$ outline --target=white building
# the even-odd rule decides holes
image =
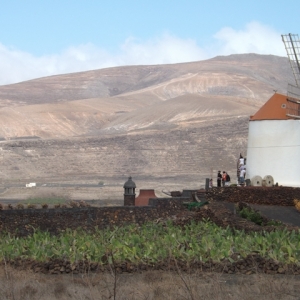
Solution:
[[[257,112],[256,114],[250,117],[249,126],[247,154],[247,168],[246,179],[251,179],[251,185],[265,185],[270,186],[276,183],[279,185],[296,187],[300,187],[300,118],[288,116],[287,107],[292,105],[287,100],[287,96],[275,93]],[[293,115],[296,108],[296,114],[299,114],[298,104],[295,104]]]

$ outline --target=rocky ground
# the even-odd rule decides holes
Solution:
[[[136,184],[138,193],[140,189],[154,189],[159,197],[162,190],[198,189],[204,186],[205,178],[213,178],[215,185],[218,170],[228,170],[234,184],[236,177],[236,165],[239,153],[245,151],[247,138],[247,117],[219,120],[218,124],[206,121],[206,125],[188,126],[183,130],[176,129],[168,131],[142,132],[132,135],[98,136],[87,138],[79,138],[43,140],[13,141],[0,143],[0,199],[18,198],[23,199],[31,193],[35,195],[39,193],[58,193],[74,199],[99,199],[103,200],[123,198],[123,185],[131,175]],[[25,183],[36,182],[39,189],[25,190]],[[102,181],[103,186],[96,187]]]

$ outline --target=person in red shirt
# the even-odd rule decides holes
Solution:
[[[222,185],[224,188],[225,185],[227,173],[224,171],[223,170],[222,177]]]

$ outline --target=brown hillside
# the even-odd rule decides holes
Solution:
[[[114,119],[113,124],[117,124],[120,116],[120,128],[126,112],[133,112],[126,118],[132,117],[138,108],[136,115],[143,114],[148,114],[147,119],[158,119],[169,123],[170,119],[162,120],[164,116],[158,117],[161,101],[176,99],[181,96],[184,102],[187,95],[204,96],[214,101],[216,115],[227,100],[245,104],[242,114],[251,114],[254,106],[260,107],[272,94],[274,89],[285,93],[287,82],[293,80],[287,59],[274,56],[266,56],[250,54],[219,57],[205,61],[171,65],[149,66],[131,66],[105,69],[43,78],[6,86],[0,86],[0,137],[9,138],[24,136],[35,136],[51,138],[85,135],[110,127],[109,122]],[[189,113],[194,114],[194,110],[185,103],[183,112],[179,112],[189,118]],[[134,128],[140,128],[138,120],[132,120],[135,124]],[[197,115],[207,114],[198,110]],[[145,127],[143,121],[140,127]],[[155,112],[153,117],[153,107]]]
[[[219,57],[204,61],[169,65],[145,66],[127,66],[47,77],[0,87],[0,153],[0,180],[30,180],[72,180],[76,178],[119,178],[123,181],[130,174],[136,178],[153,178],[152,182],[162,184],[161,178],[175,185],[180,183],[182,187],[199,185],[205,177],[215,176],[216,169],[224,169],[234,173],[237,154],[246,151],[248,119],[275,91],[285,93],[288,82],[293,82],[293,76],[286,58],[267,55],[245,54]],[[154,186],[141,186],[141,188],[154,188]]]

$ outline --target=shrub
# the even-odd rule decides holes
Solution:
[[[299,212],[300,210],[300,200],[296,199],[293,200],[296,210],[297,209]]]
[[[36,205],[34,204],[28,203],[27,206],[28,209],[35,209],[36,207]]]
[[[90,205],[89,204],[82,200],[79,202],[79,207],[90,207]]]
[[[253,222],[258,225],[262,225],[264,220],[263,219],[263,218],[260,214],[260,213],[250,208],[245,207],[240,210],[239,209],[239,214],[241,217],[246,219],[252,222]]]
[[[275,220],[272,220],[268,221],[266,225],[273,226],[281,226],[284,224],[280,221]]]
[[[17,209],[24,209],[24,205],[22,203],[18,203],[16,206]]]
[[[47,209],[48,208],[48,204],[46,203],[44,203],[41,205],[43,209]]]
[[[75,208],[79,207],[79,203],[76,201],[73,200],[69,202],[69,205],[74,208]]]

